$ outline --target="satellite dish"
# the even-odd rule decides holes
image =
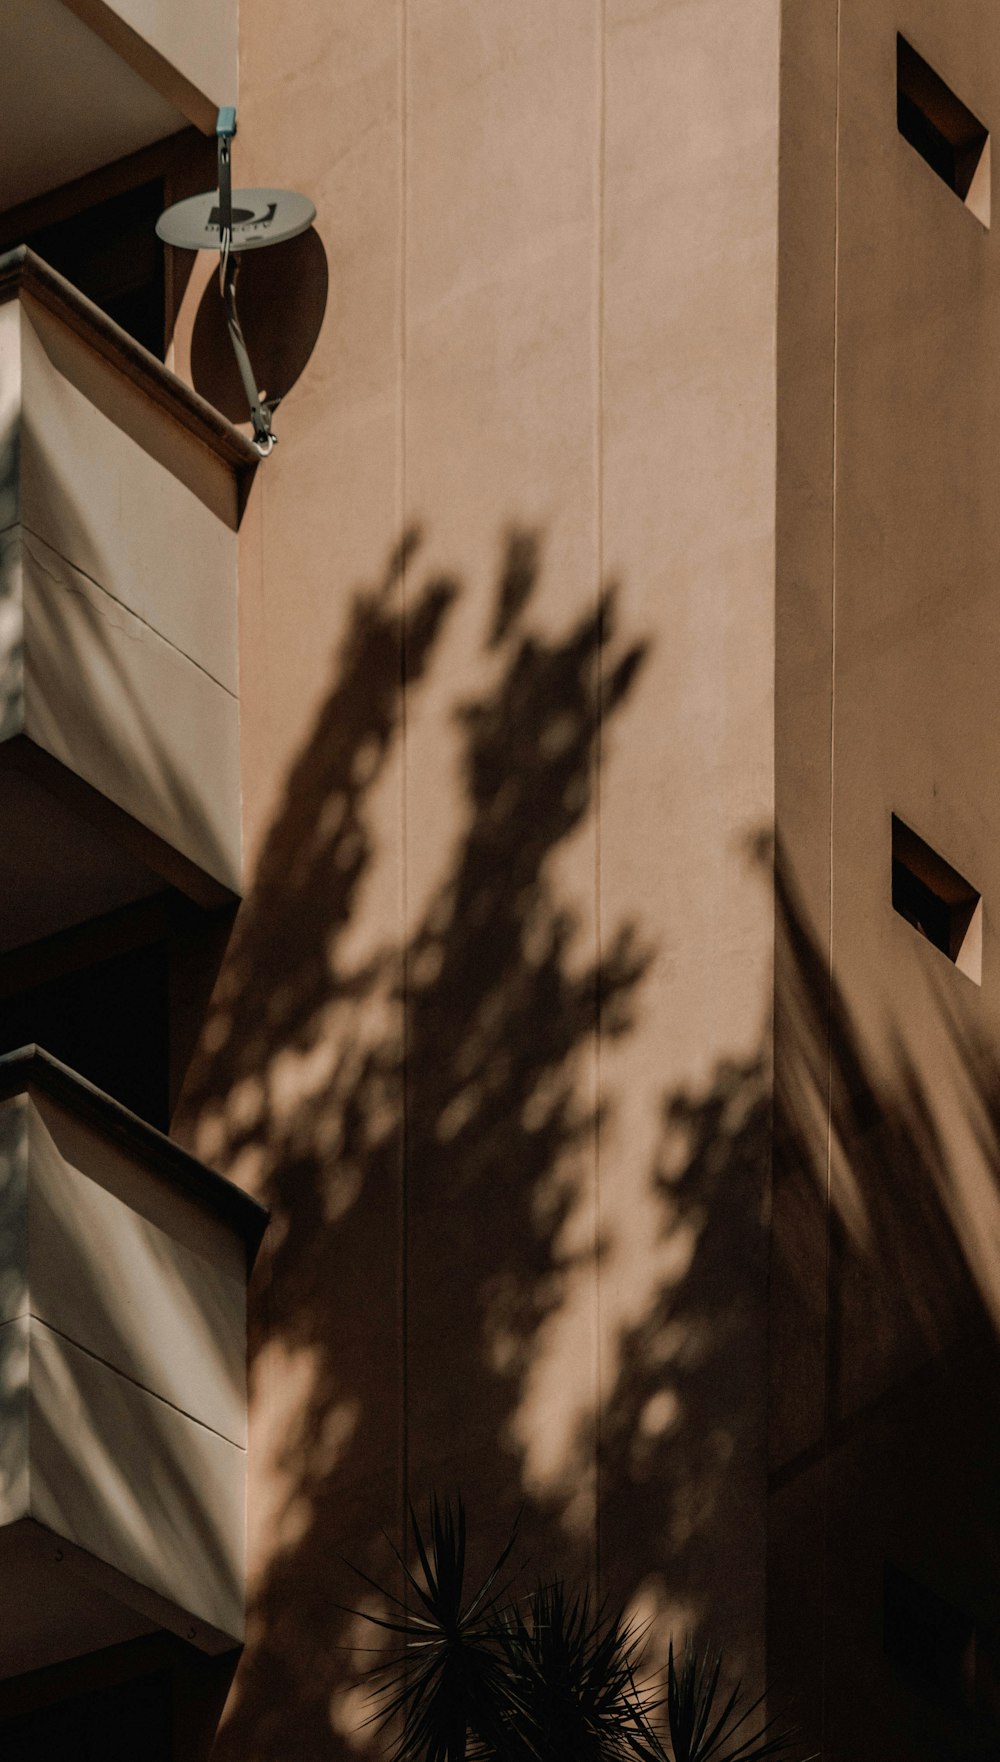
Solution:
[[[228,328],[251,413],[254,443],[264,457],[272,450],[277,438],[271,431],[271,417],[279,399],[270,399],[259,389],[251,367],[236,307],[236,284],[241,253],[286,241],[308,230],[317,215],[312,201],[296,192],[267,188],[231,189],[231,142],[236,133],[236,108],[219,109],[216,130],[218,150],[219,189],[183,200],[166,210],[156,222],[157,237],[176,248],[192,250],[217,250],[220,254],[220,289],[225,303]]]
[[[294,192],[274,189],[235,189],[231,195],[231,251],[236,253],[284,242],[307,230],[316,218],[315,205],[305,197]],[[222,250],[222,215],[219,194],[210,192],[180,201],[162,214],[156,224],[156,233],[164,242],[179,248],[193,250]]]

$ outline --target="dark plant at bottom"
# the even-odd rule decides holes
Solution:
[[[516,1531],[478,1589],[466,1593],[466,1520],[464,1506],[432,1499],[426,1536],[411,1509],[415,1569],[396,1553],[406,1583],[403,1599],[361,1574],[390,1611],[381,1617],[358,1611],[397,1642],[370,1670],[376,1707],[371,1719],[393,1735],[392,1762],[691,1762],[764,1762],[791,1755],[790,1738],[759,1719],[760,1701],[745,1706],[738,1690],[720,1693],[721,1657],[687,1650],[678,1667],[671,1644],[666,1684],[639,1676],[643,1635],[622,1614],[594,1604],[588,1592],[573,1593],[560,1579],[541,1585],[517,1598],[504,1575],[516,1540]]]
[[[730,1691],[719,1708],[719,1688],[722,1664],[721,1654],[699,1656],[693,1648],[688,1648],[677,1670],[672,1643],[668,1655],[667,1704],[671,1762],[763,1762],[767,1758],[787,1757],[790,1749],[790,1736],[755,1722],[764,1697],[745,1705],[741,1700],[739,1687]]]

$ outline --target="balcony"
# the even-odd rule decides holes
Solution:
[[[228,1650],[243,1634],[246,1413],[244,1288],[267,1216],[253,1201],[43,1053],[31,1046],[0,1059],[0,1583],[18,1617],[0,1626],[0,1677],[5,1677],[166,1628],[207,1653]]]
[[[236,429],[23,247],[0,258],[0,812],[0,887],[5,903],[0,952],[174,886],[208,907],[239,894],[241,873],[236,593],[238,520],[258,454]]]
[[[0,81],[0,210],[5,210],[162,139],[193,123],[205,133],[212,133],[218,105],[237,103],[237,0],[3,0],[3,54]]]

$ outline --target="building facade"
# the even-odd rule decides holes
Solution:
[[[369,1725],[366,1575],[390,1583],[410,1501],[461,1494],[483,1570],[517,1523],[527,1573],[564,1572],[649,1623],[649,1658],[698,1633],[828,1762],[994,1755],[1000,1707],[996,1280],[1000,979],[991,931],[994,755],[996,325],[988,130],[1000,111],[1000,24],[975,0],[288,0],[7,0],[0,82],[0,393],[2,614],[0,1072],[11,1438],[0,1542],[23,1631],[0,1647],[0,1726],[11,1754],[311,1762],[382,1752]],[[276,411],[274,452],[253,449],[212,255],[160,247],[159,212],[216,182],[216,113],[236,104],[235,185],[308,193],[316,226],[241,263],[238,295],[250,355]]]

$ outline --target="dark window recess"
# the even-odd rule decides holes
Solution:
[[[30,235],[24,241],[161,361],[165,352],[165,250],[155,234],[155,221],[165,205],[163,180],[156,180],[112,198]]]
[[[885,1654],[904,1680],[926,1700],[952,1715],[975,1713],[980,1724],[996,1732],[998,1706],[997,1681],[997,1634],[993,1627],[952,1603],[890,1563],[885,1566],[883,1638]],[[995,1739],[987,1751],[991,1757],[996,1755]]]
[[[897,123],[899,131],[938,176],[970,207],[984,224],[989,225],[989,135],[987,129],[904,39],[897,36]]]
[[[164,941],[119,954],[0,1001],[0,1053],[34,1042],[156,1127],[165,1130],[169,1122],[168,947]]]
[[[974,1619],[892,1565],[885,1566],[884,1651],[891,1662],[929,1698],[952,1711],[966,1710],[974,1706],[976,1670],[976,1632]]]
[[[894,815],[892,819],[892,905],[894,910],[978,984],[981,980],[981,897],[977,890],[913,831]]]
[[[166,1671],[90,1692],[27,1713],[0,1720],[0,1753],[6,1762],[171,1762],[172,1750],[171,1715],[171,1681]]]
[[[894,856],[892,878],[893,908],[928,940],[950,957],[952,944],[951,911],[947,902],[939,898],[933,890],[901,860]]]

